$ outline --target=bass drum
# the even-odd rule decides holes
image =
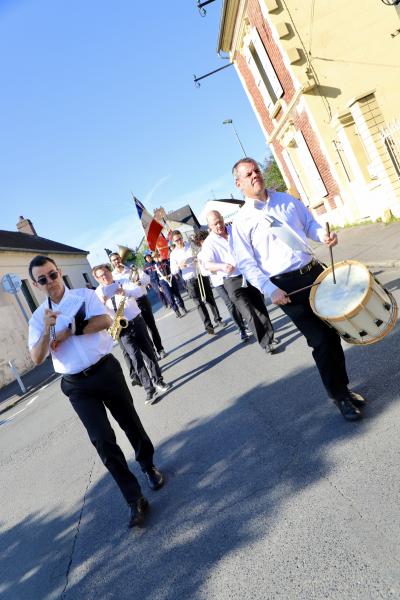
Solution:
[[[392,330],[397,320],[398,310],[397,304],[392,294],[385,289],[362,263],[351,260],[347,260],[334,264],[336,284],[333,282],[332,267],[328,268],[321,273],[315,281],[315,286],[311,289],[310,298],[311,308],[316,315],[334,328],[345,341],[351,344],[365,345],[378,342]]]

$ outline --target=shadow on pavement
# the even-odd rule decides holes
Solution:
[[[399,370],[393,368],[400,332],[396,331],[380,344],[359,348],[348,348],[346,354],[352,381],[370,400],[365,420],[359,423],[344,422],[336,408],[326,401],[314,367],[294,374],[285,380],[255,387],[246,394],[232,399],[229,406],[209,417],[195,420],[156,448],[156,463],[166,471],[167,485],[155,494],[143,488],[151,503],[151,510],[144,530],[127,531],[127,509],[108,473],[88,491],[81,520],[79,510],[68,515],[44,512],[27,515],[23,521],[3,532],[1,538],[3,571],[0,590],[6,599],[59,598],[117,598],[121,600],[136,598],[144,600],[181,598],[202,599],[211,577],[219,579],[229,555],[239,555],[242,561],[251,561],[254,543],[271,535],[276,520],[288,500],[329,475],[332,467],[329,449],[347,439],[362,436],[374,424],[374,417],[388,408],[395,398],[392,390],[399,390]],[[354,578],[358,579],[362,598],[362,579],[354,563]],[[132,467],[143,483],[137,465],[130,460]],[[238,585],[232,572],[232,586]],[[68,579],[68,583],[65,593],[61,593]],[[269,554],[264,561],[273,560]]]

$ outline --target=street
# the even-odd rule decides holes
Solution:
[[[96,599],[187,600],[248,600],[374,600],[400,597],[399,454],[400,397],[398,358],[400,326],[379,343],[360,348],[344,344],[351,385],[369,400],[362,422],[348,423],[327,399],[305,340],[276,306],[269,311],[282,348],[275,356],[265,355],[254,341],[242,345],[232,323],[214,337],[205,334],[192,302],[188,300],[189,314],[181,319],[160,308],[156,318],[168,357],[161,362],[165,381],[173,383],[173,389],[152,406],[144,406],[144,390],[132,387],[135,406],[156,448],[156,464],[166,473],[166,486],[156,493],[148,490],[127,439],[115,423],[118,440],[152,507],[143,530],[127,530],[128,511],[120,492],[104,468],[66,397],[62,394],[58,379],[0,416],[1,503],[0,508],[1,539],[0,596],[6,600]],[[382,281],[400,302],[400,269],[374,269]],[[119,347],[113,351],[127,372]],[[222,316],[228,321],[228,313],[219,299]]]

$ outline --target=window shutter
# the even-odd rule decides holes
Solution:
[[[285,148],[282,152],[285,159],[286,164],[292,176],[298,192],[299,192],[301,199],[306,206],[310,205],[309,199],[305,191],[296,169],[293,163],[290,154]]]
[[[263,65],[268,78],[277,99],[279,99],[283,94],[283,89],[280,83],[273,66],[266,51],[263,43],[255,27],[252,32],[252,39],[254,46],[261,61]]]
[[[303,164],[316,198],[317,199],[327,196],[328,193],[311,154],[303,135],[300,131],[296,131],[295,138],[299,152],[299,158],[302,160]]]

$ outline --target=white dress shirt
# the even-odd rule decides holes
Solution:
[[[126,297],[124,309],[124,316],[130,321],[132,320],[141,313],[135,298],[140,298],[143,294],[142,287],[135,284],[127,279],[119,279],[118,282],[122,287],[125,292]],[[111,298],[109,298],[104,305],[107,313],[114,319],[115,315],[114,305]],[[124,297],[121,293],[114,296],[116,307],[118,308],[121,301]],[[99,285],[96,289],[96,293],[101,299],[103,296],[103,286]]]
[[[124,267],[123,271],[119,272],[117,268],[113,268],[112,274],[114,281],[116,281],[122,279],[128,279],[131,272],[130,268],[124,265],[122,266]]]
[[[138,273],[141,284],[141,286],[135,283],[133,284],[140,288],[141,293],[136,296],[138,298],[142,296],[147,295],[147,290],[146,286],[150,284],[150,277],[142,270],[138,268]],[[131,268],[124,266],[124,271],[120,273],[115,268],[112,272],[113,277],[114,281],[118,281],[122,279],[128,280],[131,274]]]
[[[95,363],[111,351],[113,343],[112,339],[105,329],[95,333],[79,335],[73,335],[69,337],[59,345],[56,351],[50,351],[55,372],[65,374],[73,374],[82,371]],[[107,314],[106,309],[97,297],[95,292],[86,288],[70,290],[66,287],[64,295],[59,304],[52,302],[52,310],[62,313],[63,300],[67,300],[69,294],[81,297],[85,305],[85,320],[92,317]],[[28,345],[31,350],[38,342],[44,333],[44,317],[45,311],[48,307],[48,302],[44,301],[34,312],[29,322],[29,330]]]
[[[233,221],[230,243],[237,260],[236,264],[247,280],[265,294],[270,296],[278,288],[270,280],[271,276],[299,269],[307,264],[312,260],[313,254],[307,243],[307,238],[317,241],[323,241],[325,232],[321,225],[316,221],[306,207],[298,200],[289,194],[268,190],[268,198],[267,202],[246,198],[245,203]]]
[[[194,264],[194,259],[192,249],[189,243],[185,243],[183,248],[175,247],[171,253],[170,258],[170,267],[172,275],[179,273],[180,269],[182,272],[182,276],[185,281],[192,279],[196,276],[196,272]],[[185,261],[187,262],[188,266],[181,269],[180,264]]]
[[[201,254],[202,255],[202,259],[205,263],[209,262],[216,263],[230,264],[235,267],[236,267],[236,258],[229,243],[230,230],[228,229],[228,241],[225,237],[220,236],[213,232],[210,233],[203,243]],[[229,274],[221,269],[216,272],[210,272],[211,281],[214,287],[216,287],[223,284],[224,279],[241,275],[240,271],[236,268],[231,273]]]

